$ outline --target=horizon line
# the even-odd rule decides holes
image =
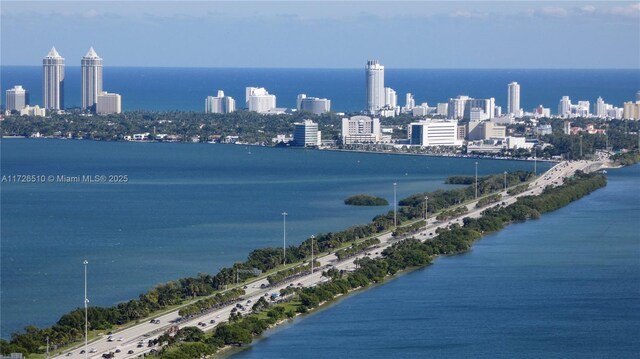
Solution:
[[[389,67],[385,66],[385,70],[635,70],[640,71],[640,68],[635,68],[615,67],[611,68],[591,67],[578,67],[574,68],[566,67],[551,67],[547,68],[541,67]],[[249,66],[151,66],[129,65],[114,65],[112,66],[103,66],[103,68],[109,67],[112,68],[165,68],[170,69],[174,68],[189,69],[290,69],[313,70],[347,70],[364,69],[364,67],[299,67],[295,66],[291,67],[271,67]],[[0,64],[0,67],[41,67],[41,64],[37,65]],[[81,64],[75,65],[69,65],[65,64],[64,67],[80,68]]]

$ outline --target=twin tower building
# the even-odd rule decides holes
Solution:
[[[121,113],[121,99],[120,95],[103,91],[103,59],[99,57],[92,46],[81,60],[81,105],[83,110],[94,112],[100,114]],[[44,108],[48,110],[60,110],[64,109],[64,93],[65,71],[64,59],[53,46],[49,53],[43,58],[43,96]]]

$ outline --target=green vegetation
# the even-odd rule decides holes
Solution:
[[[267,277],[268,282],[272,285],[276,285],[283,282],[311,273],[311,264],[294,267],[279,271]],[[319,268],[321,264],[317,261],[314,261],[315,268]]]
[[[360,195],[355,195],[345,199],[344,203],[347,205],[362,206],[385,206],[389,205],[388,201],[384,198],[373,196],[365,194],[358,194]]]
[[[183,305],[199,297],[208,297],[230,285],[234,285],[238,279],[241,283],[262,273],[273,271],[281,265],[283,253],[282,248],[263,248],[252,251],[244,262],[236,263],[231,267],[223,268],[215,275],[201,273],[196,277],[184,278],[159,285],[135,299],[109,307],[88,307],[89,330],[111,330],[115,327],[148,317],[156,313],[179,305]],[[79,308],[61,317],[52,327],[42,329],[34,326],[27,326],[23,332],[13,333],[10,342],[0,340],[0,349],[1,353],[19,352],[26,354],[44,352],[47,335],[53,350],[83,339],[84,327],[84,310]],[[424,196],[429,195],[429,212],[438,211],[474,198],[473,185],[469,187],[445,191],[441,190],[413,195],[400,201],[401,207],[396,215],[398,225],[424,218]],[[370,223],[351,227],[342,231],[316,235],[313,242],[315,254],[324,253],[341,248],[346,244],[380,234],[393,228],[394,222],[394,212],[390,211],[385,214],[377,215]],[[299,245],[286,247],[286,263],[300,263],[310,258],[312,238],[308,238]],[[503,174],[483,178],[478,185],[479,196],[503,189]],[[515,185],[533,178],[533,173],[518,171],[507,175],[508,185]],[[194,308],[207,305],[200,304],[190,308],[186,313],[197,313]],[[395,231],[403,231],[400,227]]]
[[[515,195],[526,191],[529,187],[529,184],[524,184],[513,187],[507,190],[507,194],[511,195]]]
[[[354,243],[349,247],[339,250],[334,253],[339,260],[343,260],[355,256],[380,243],[379,239],[374,237],[359,243]]]
[[[243,289],[235,288],[222,293],[217,293],[213,296],[203,299],[182,308],[178,312],[181,317],[189,317],[227,305],[241,299],[241,296],[246,293]]]
[[[624,166],[628,166],[633,165],[639,162],[640,162],[640,152],[636,151],[632,151],[632,152],[621,153],[613,155],[610,159],[611,161],[618,165]]]
[[[490,204],[498,202],[502,199],[502,195],[500,194],[493,194],[479,199],[477,203],[476,204],[476,208],[480,208]]]
[[[440,221],[449,220],[447,219],[458,217],[468,212],[468,210],[466,206],[461,206],[450,210],[445,210],[436,216],[436,219]]]
[[[373,259],[366,257],[356,260],[357,269],[350,274],[333,269],[322,274],[332,279],[313,287],[291,290],[293,297],[289,303],[271,305],[262,298],[253,306],[261,311],[247,316],[236,315],[227,323],[221,324],[210,334],[200,333],[199,329],[187,331],[185,327],[172,338],[166,334],[160,338],[169,344],[155,355],[163,358],[184,359],[214,354],[225,345],[239,346],[250,343],[254,337],[259,335],[279,321],[293,316],[293,312],[304,313],[353,290],[366,287],[373,283],[382,283],[386,277],[407,269],[429,265],[435,256],[456,254],[469,250],[474,242],[480,238],[482,234],[500,229],[509,223],[538,217],[542,213],[557,209],[606,185],[606,178],[600,175],[589,175],[578,172],[575,177],[561,186],[554,188],[548,187],[539,197],[530,196],[518,199],[516,203],[506,206],[498,206],[484,211],[482,217],[477,219],[465,218],[463,226],[455,224],[439,232],[435,239],[424,242],[412,237],[394,244],[382,251],[382,257]]]
[[[423,219],[409,225],[403,226],[399,226],[394,230],[392,234],[397,237],[398,236],[408,233],[416,232],[420,229],[425,227],[425,223],[424,219]]]
[[[474,184],[475,182],[475,176],[451,176],[446,179],[444,183],[447,184],[468,185]],[[478,181],[479,181],[486,178],[484,177],[478,177]]]

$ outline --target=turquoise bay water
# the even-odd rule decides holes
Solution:
[[[540,358],[637,358],[640,351],[640,195],[639,189],[640,165],[629,168],[610,170],[608,186],[557,211],[544,215],[538,220],[509,226],[503,231],[484,237],[466,254],[438,259],[433,266],[407,274],[380,286],[347,297],[327,309],[295,320],[295,324],[276,329],[232,359],[275,358]]]
[[[287,211],[287,242],[295,245],[315,233],[344,229],[355,224],[368,222],[374,215],[388,211],[393,207],[361,208],[344,206],[343,199],[356,193],[369,193],[393,200],[393,182],[398,182],[398,199],[416,192],[446,187],[442,181],[449,175],[473,175],[475,159],[461,159],[250,147],[231,145],[93,142],[93,141],[2,139],[0,145],[2,175],[128,175],[130,181],[124,184],[48,183],[40,184],[2,183],[0,187],[1,201],[1,277],[1,337],[8,338],[11,332],[30,324],[45,326],[54,323],[60,315],[83,305],[83,259],[89,260],[89,298],[92,305],[109,305],[133,298],[156,284],[202,272],[216,273],[219,268],[245,258],[253,248],[282,245],[282,212]],[[479,174],[487,174],[519,169],[532,170],[533,162],[479,160]],[[540,171],[550,165],[538,163]]]

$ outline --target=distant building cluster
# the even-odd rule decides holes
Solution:
[[[226,114],[230,113],[235,112],[236,108],[235,100],[232,97],[224,95],[224,91],[220,90],[217,92],[217,96],[208,96],[205,100],[205,112],[208,113]]]
[[[60,111],[65,109],[64,89],[65,85],[65,60],[58,52],[54,46],[43,59],[43,108],[36,106],[29,106],[29,93],[19,85],[6,91],[6,111],[10,113],[14,111],[26,116],[45,116],[47,111]],[[121,95],[103,91],[103,59],[98,56],[92,46],[81,60],[81,103],[82,109],[91,113],[104,114],[121,113]]]

